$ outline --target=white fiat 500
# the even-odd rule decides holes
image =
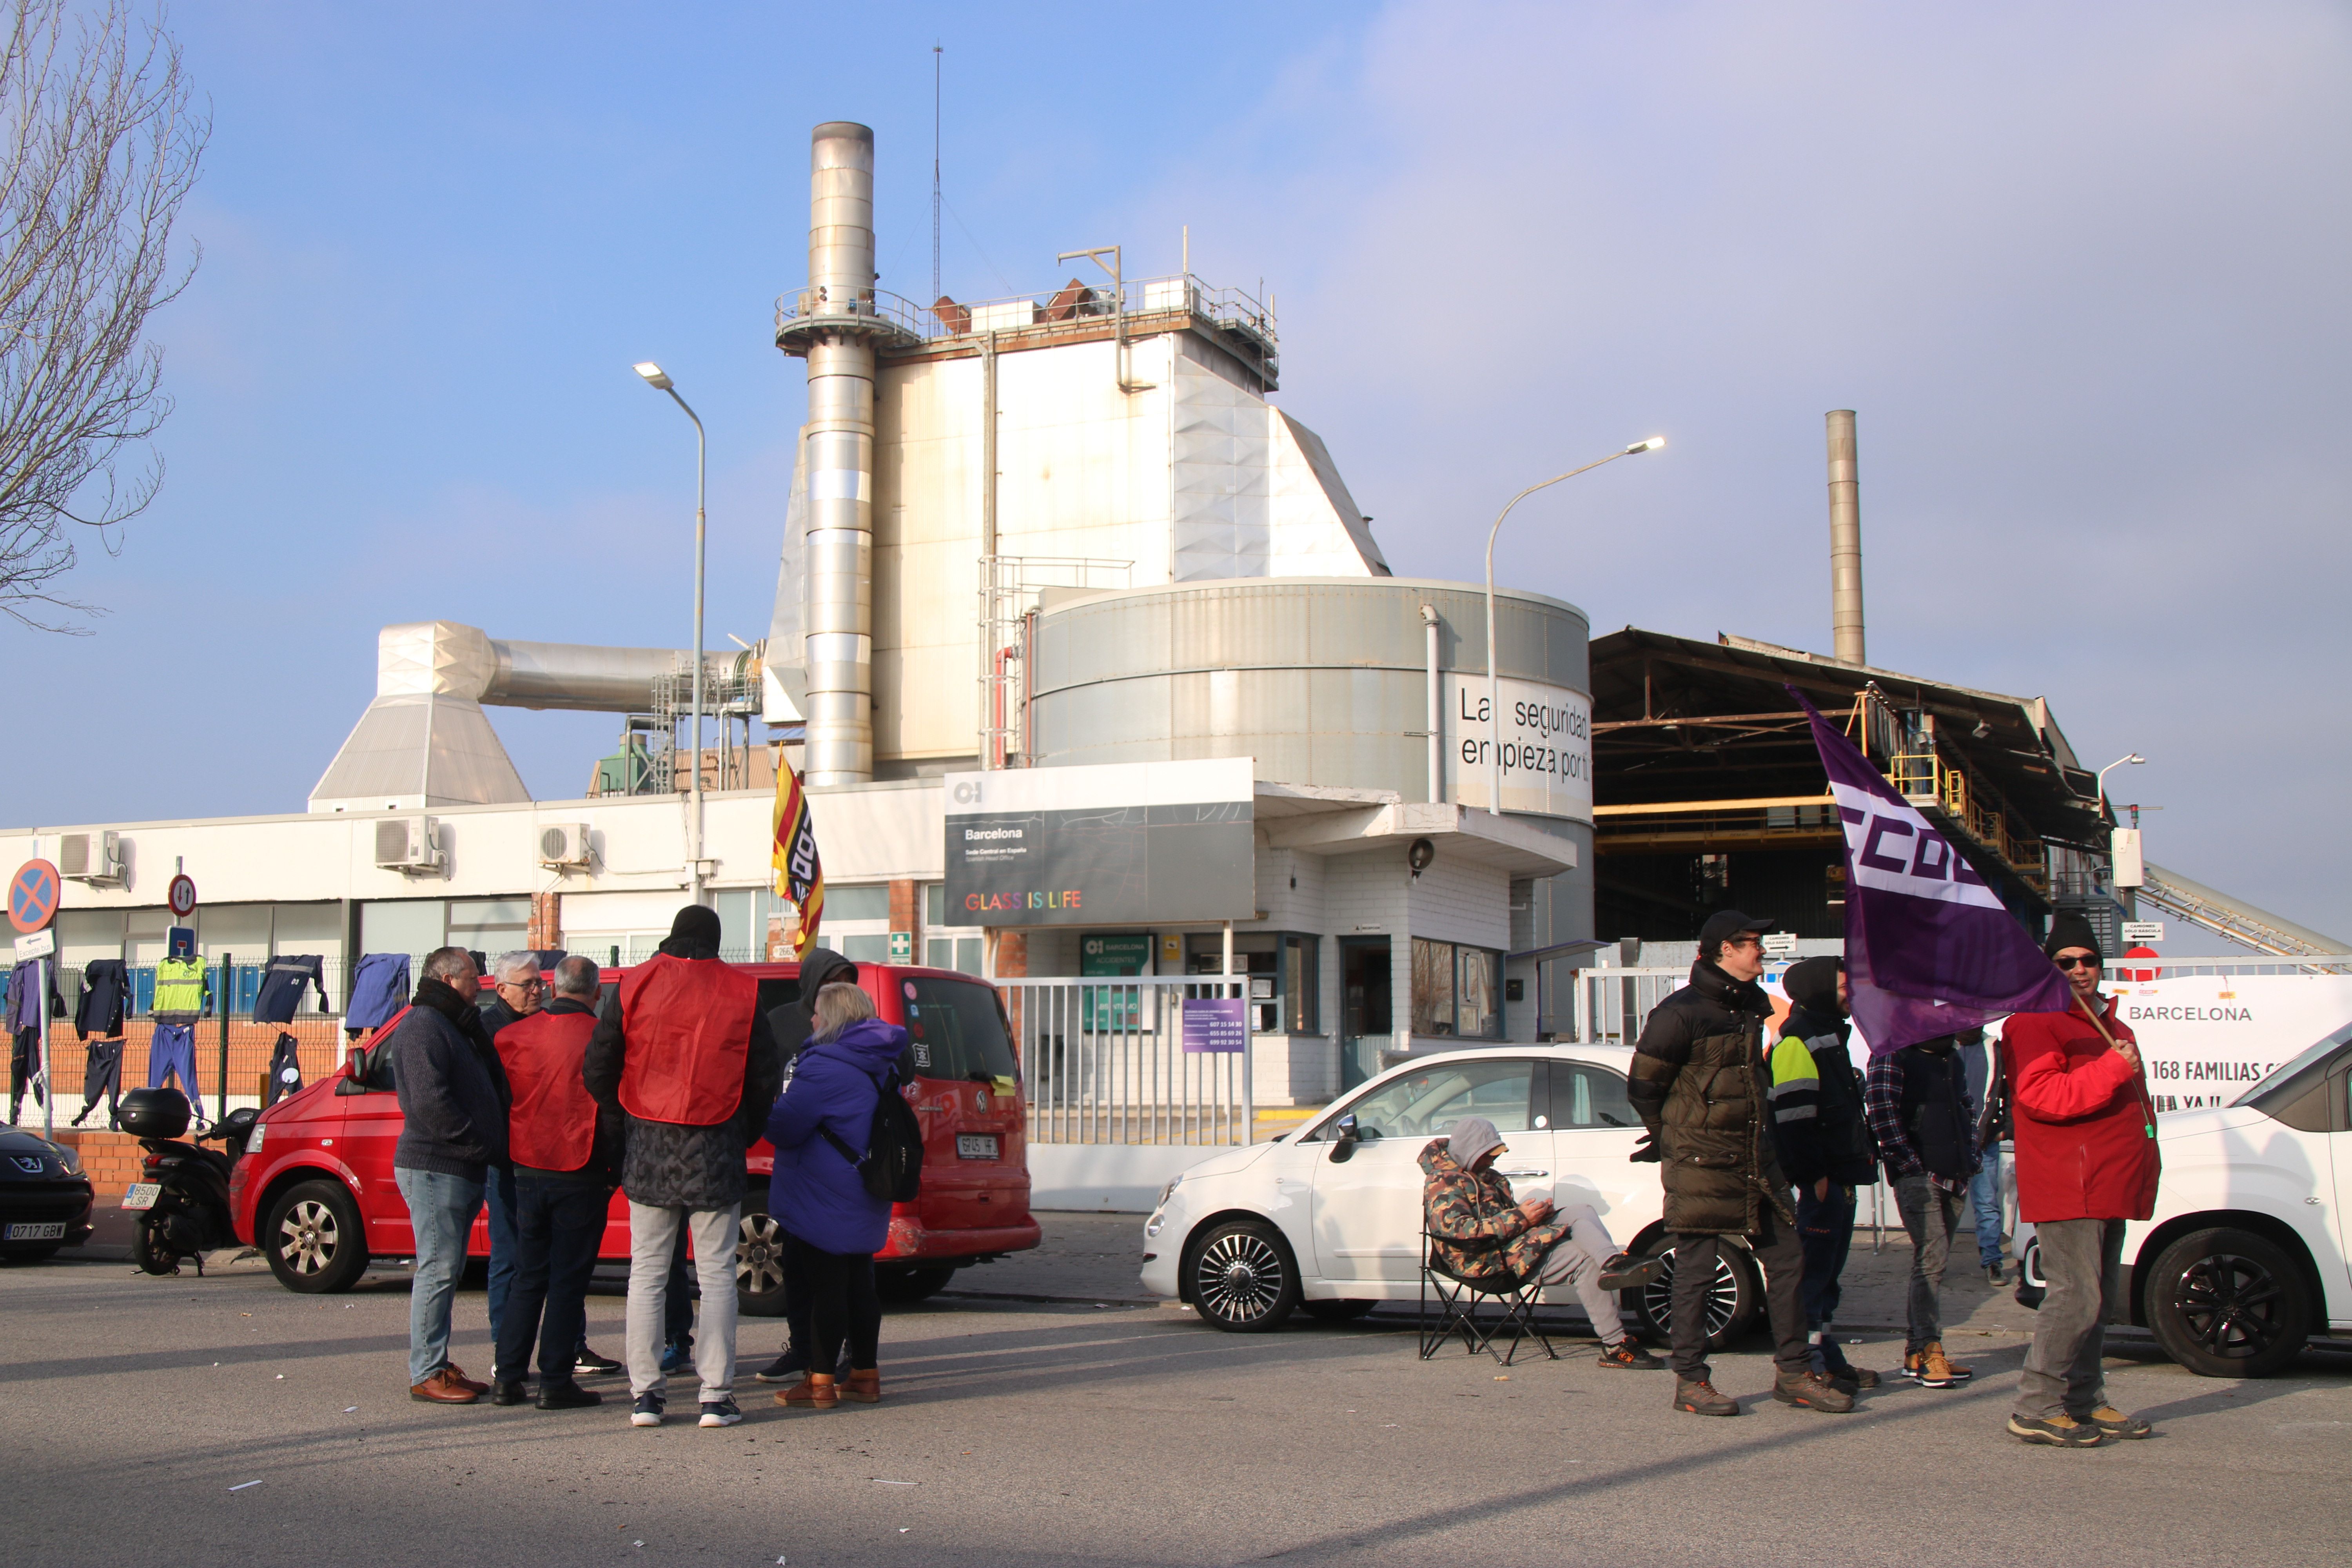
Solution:
[[[1643,1132],[1626,1096],[1630,1047],[1518,1044],[1417,1057],[1342,1097],[1294,1133],[1206,1159],[1171,1182],[1145,1226],[1144,1287],[1191,1304],[1208,1323],[1229,1331],[1269,1331],[1299,1309],[1324,1321],[1357,1318],[1382,1301],[1414,1301],[1421,1296],[1423,1150],[1465,1115],[1486,1116],[1505,1136],[1508,1151],[1496,1165],[1518,1196],[1594,1207],[1618,1246],[1641,1256],[1662,1246],[1660,1166],[1629,1160]],[[1737,1337],[1756,1315],[1761,1283],[1749,1258],[1725,1258],[1709,1302],[1709,1328],[1718,1342]],[[1671,1269],[1623,1301],[1643,1331],[1664,1337]],[[1555,1288],[1544,1300],[1572,1306],[1573,1292]]]

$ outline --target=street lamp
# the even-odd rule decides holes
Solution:
[[[2095,797],[2104,810],[2105,806],[2104,780],[2108,773],[2120,766],[2129,764],[2144,764],[2147,759],[2135,752],[2108,764],[2098,772],[2095,787]]]
[[[1513,497],[1497,517],[1490,531],[1486,552],[1486,623],[1489,727],[1493,753],[1490,759],[1490,813],[1500,816],[1502,772],[1496,596],[1494,586],[1493,556],[1496,539],[1501,526],[1516,505],[1528,495],[1623,457],[1663,448],[1666,443],[1663,435],[1630,445],[1598,460],[1532,485]]]
[[[693,660],[690,733],[691,744],[691,845],[689,871],[692,901],[698,904],[703,900],[704,818],[701,741],[705,695],[704,645],[706,526],[705,500],[706,445],[703,423],[677,392],[671,378],[654,362],[642,362],[632,367],[650,386],[669,395],[694,424],[697,433],[697,502],[695,522],[695,567]]]

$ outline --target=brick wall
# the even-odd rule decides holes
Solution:
[[[77,1149],[91,1182],[97,1205],[103,1207],[118,1202],[129,1184],[141,1179],[145,1155],[137,1140],[128,1135],[105,1131],[60,1128],[55,1141]]]

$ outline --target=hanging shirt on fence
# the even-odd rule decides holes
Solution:
[[[101,959],[89,962],[83,968],[82,991],[74,1019],[78,1038],[86,1041],[94,1035],[110,1038],[121,1036],[129,989],[128,968],[121,960]]]
[[[324,1002],[323,959],[318,955],[280,955],[270,959],[263,973],[252,1015],[256,1023],[281,1024],[291,1023],[308,987],[315,986]]]
[[[45,960],[32,960],[16,964],[10,972],[8,989],[8,1026],[11,1029],[41,1031],[44,1024],[38,994],[40,983],[39,971]],[[64,1016],[62,1001],[56,996],[53,975],[50,1005],[52,1016]]]
[[[208,973],[202,960],[192,956],[173,956],[159,961],[155,966],[151,1014],[158,1025],[188,1026],[205,1015],[212,1002]]]
[[[344,1023],[347,1033],[355,1034],[379,1026],[399,1013],[407,1004],[410,992],[408,954],[403,953],[371,953],[361,956],[352,974]]]

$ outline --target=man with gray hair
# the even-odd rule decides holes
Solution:
[[[490,1242],[486,1297],[490,1327],[495,1342],[514,1278],[517,1253],[516,1203],[512,1170],[505,1164],[488,1166],[484,1193]],[[528,949],[502,952],[490,965],[494,994],[478,1005],[483,1033],[493,1041],[508,1026],[539,1012],[544,1005],[545,992],[537,954]]]
[[[1567,1286],[1577,1295],[1602,1344],[1598,1363],[1605,1368],[1654,1370],[1664,1364],[1631,1339],[1622,1326],[1613,1292],[1646,1283],[1658,1267],[1654,1259],[1635,1262],[1618,1250],[1593,1208],[1580,1204],[1559,1211],[1549,1199],[1516,1200],[1507,1180],[1491,1168],[1507,1147],[1491,1120],[1472,1115],[1457,1121],[1447,1136],[1432,1142],[1423,1152],[1424,1225],[1444,1271],[1465,1282],[1531,1278],[1545,1287]]]

